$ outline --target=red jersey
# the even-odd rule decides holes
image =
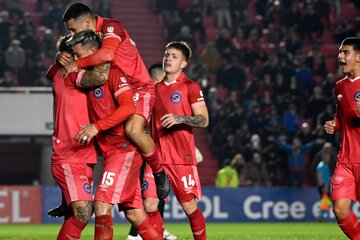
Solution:
[[[124,74],[119,69],[112,67],[109,73],[109,78],[107,82],[103,85],[99,87],[95,88],[87,93],[88,106],[90,117],[91,122],[95,123],[97,121],[105,118],[112,113],[119,107],[115,98],[125,91],[130,90],[130,88],[128,84]],[[125,136],[125,132],[123,124],[119,124],[107,130],[101,132],[97,134],[96,138],[100,148],[101,153],[105,158],[120,150],[131,151],[135,149],[131,144],[129,140]]]
[[[103,18],[99,16],[96,16],[97,21],[96,28],[96,32],[101,32],[103,36],[103,40],[110,38],[117,39],[121,42],[116,49],[116,54],[112,61],[112,63],[120,69],[126,75],[126,79],[134,92],[138,88],[154,88],[154,84],[140,55],[133,40],[132,40],[120,21],[115,19]],[[105,63],[105,61],[102,61],[102,57],[107,54],[114,54],[103,48],[100,48],[97,52],[85,58],[79,59],[77,61],[78,68],[85,68],[83,67],[93,66]]]
[[[52,140],[53,149],[52,160],[52,164],[73,163],[96,163],[97,161],[96,151],[93,144],[85,145],[80,145],[75,138],[76,135],[80,129],[81,125],[89,124],[90,120],[89,119],[86,94],[73,87],[65,85],[65,80],[59,76],[59,71],[62,69],[60,65],[55,64],[50,67],[47,73],[47,78],[53,81],[54,113],[54,119],[55,125]],[[76,78],[76,73],[72,73],[66,78]]]
[[[155,142],[158,146],[160,151],[161,160],[163,164],[179,164],[196,165],[195,148],[194,138],[193,134],[192,127],[184,124],[175,125],[169,129],[162,128],[160,118],[166,114],[173,113],[171,114],[191,116],[193,115],[191,106],[195,104],[205,104],[201,88],[198,84],[188,78],[182,73],[177,80],[169,84],[163,80],[155,85],[155,94],[156,98],[152,118],[152,135]]]
[[[340,150],[338,156],[338,163],[360,163],[359,152],[360,154],[360,114],[356,110],[356,101],[359,101],[360,97],[360,77],[350,80],[347,76],[337,82],[335,87],[337,110],[336,114],[337,122],[339,125],[339,129],[341,133]]]

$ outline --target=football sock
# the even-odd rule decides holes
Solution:
[[[147,215],[145,220],[142,222],[140,224],[137,228],[138,232],[143,239],[144,240],[163,240],[163,236],[161,234],[160,236],[158,232],[154,227],[154,222],[153,224],[149,216]]]
[[[150,218],[153,223],[155,224],[154,226],[155,228],[162,237],[164,230],[164,225],[163,220],[161,216],[159,211],[155,211],[153,212],[148,212],[147,214]]]
[[[165,204],[165,200],[160,200],[158,204],[158,209],[161,216],[163,219],[164,208]]]
[[[129,232],[130,237],[131,236],[135,236],[134,237],[138,235],[138,233],[136,227],[133,225],[132,224]]]
[[[81,233],[86,226],[87,225],[74,216],[73,216],[65,220],[65,221],[62,226],[57,237],[57,240],[80,239]]]
[[[158,152],[157,148],[154,148],[154,149],[151,153],[145,154],[143,152],[142,156],[144,160],[148,163],[151,168],[153,172],[154,173],[158,173],[164,170],[160,162],[158,155],[159,155]]]
[[[188,216],[190,223],[193,235],[195,240],[206,240],[207,236],[206,235],[206,226],[205,219],[200,209],[198,207],[194,212],[189,215]]]
[[[110,215],[101,215],[95,217],[95,234],[94,239],[97,240],[112,240],[113,238],[113,225],[112,216]]]
[[[357,218],[353,212],[349,212],[351,213],[345,218],[337,221],[339,226],[342,230],[350,239],[355,240],[360,240],[360,226],[359,222]]]

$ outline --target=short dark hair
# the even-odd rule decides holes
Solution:
[[[189,60],[192,54],[191,48],[189,46],[186,42],[182,41],[178,42],[179,41],[175,41],[168,43],[166,46],[166,50],[171,49],[173,49],[171,48],[181,51],[184,56],[187,62]]]
[[[360,52],[360,38],[358,37],[347,37],[349,38],[345,38],[342,42],[341,45],[345,45],[352,46],[354,50],[354,51],[359,52]]]
[[[63,22],[67,22],[72,19],[77,19],[82,16],[86,15],[91,16],[93,16],[93,14],[90,8],[90,7],[85,4],[81,3],[73,3],[75,4],[71,4],[65,11],[62,18]]]
[[[74,36],[67,41],[67,45],[71,46],[72,47],[76,44],[81,43],[84,47],[84,45],[88,45],[96,48],[97,49],[101,48],[101,42],[100,38],[94,31],[90,30],[83,30],[74,35]]]
[[[57,49],[61,52],[65,51],[70,52],[72,52],[71,48],[67,43],[67,42],[71,37],[70,33],[69,35],[63,36],[61,36],[58,40],[56,44]]]

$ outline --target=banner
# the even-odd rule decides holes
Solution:
[[[207,222],[288,222],[303,221],[307,222],[316,221],[319,215],[320,209],[320,196],[316,188],[239,188],[223,189],[208,187],[203,189],[203,197],[197,202],[202,210]],[[43,187],[43,210],[42,219],[43,223],[62,223],[62,219],[47,217],[47,211],[61,203],[61,193],[59,189],[55,187]],[[188,222],[187,218],[176,199],[173,195],[170,195],[169,201],[166,202],[164,213],[165,222]],[[119,213],[115,205],[113,212],[114,222],[127,222],[123,213]],[[352,209],[357,216],[360,216],[360,209],[358,204],[353,204]],[[335,221],[335,217],[330,208],[326,221]]]
[[[41,223],[42,221],[41,217],[42,207],[41,195],[42,191],[41,187],[31,186],[0,186],[0,224],[14,224]]]

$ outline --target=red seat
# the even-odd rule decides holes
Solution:
[[[212,16],[205,16],[203,19],[203,23],[205,28],[214,28],[215,26],[215,18]]]

